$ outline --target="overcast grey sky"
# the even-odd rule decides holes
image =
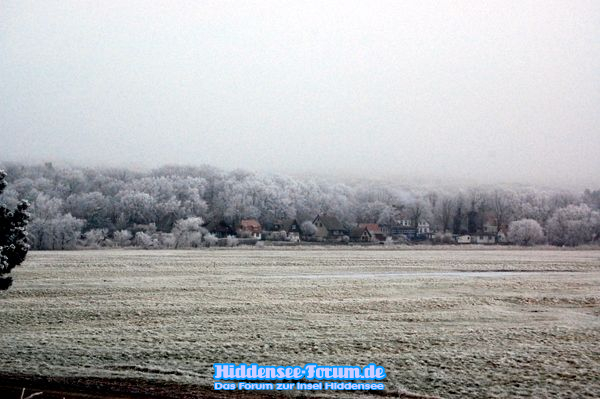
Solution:
[[[470,2],[340,1],[166,1],[162,2],[128,1],[3,1],[0,5],[0,160],[26,161],[61,160],[83,164],[128,165],[150,167],[166,163],[209,164],[228,169],[240,167],[256,171],[342,173],[359,176],[386,175],[456,177],[486,181],[600,185],[600,1],[474,1]]]

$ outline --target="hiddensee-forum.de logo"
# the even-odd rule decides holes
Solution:
[[[231,363],[214,363],[214,389],[219,390],[294,390],[383,390],[385,387],[383,383],[365,383],[361,381],[379,381],[386,377],[385,369],[373,363],[363,367],[355,366],[328,366],[311,363],[304,366],[262,366],[255,363],[248,365],[243,363],[238,365]],[[246,382],[255,380],[268,381],[296,380],[295,383],[284,382],[276,383],[266,382],[258,383]],[[297,380],[309,381],[318,381],[316,382],[301,382]],[[339,381],[360,381],[358,382],[341,382]]]

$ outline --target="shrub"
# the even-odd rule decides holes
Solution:
[[[226,237],[226,245],[229,247],[234,247],[238,245],[239,243],[239,241],[237,237],[230,235]]]
[[[523,219],[521,220],[511,222],[508,229],[508,240],[514,244],[528,246],[543,242],[544,234],[542,229],[538,222],[532,219]]]

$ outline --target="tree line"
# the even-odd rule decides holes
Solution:
[[[31,220],[28,229],[28,240],[33,249],[72,249],[77,247],[128,246],[181,248],[215,244],[215,238],[202,226],[208,221],[223,221],[234,225],[244,218],[256,218],[267,230],[278,220],[294,218],[300,223],[313,220],[317,214],[332,214],[348,226],[364,223],[389,223],[401,214],[415,222],[427,220],[438,241],[452,234],[459,234],[481,227],[488,220],[508,228],[512,242],[523,244],[547,242],[554,245],[576,245],[597,242],[600,232],[600,190],[585,190],[582,194],[566,190],[525,187],[497,187],[493,186],[440,188],[429,186],[411,187],[399,183],[375,181],[335,181],[325,178],[294,178],[282,175],[253,173],[242,170],[226,171],[208,166],[196,167],[166,166],[151,170],[139,171],[122,168],[55,167],[51,164],[35,165],[3,163],[0,168],[6,171],[9,184],[0,197],[1,202],[14,209],[24,199],[30,203]]]

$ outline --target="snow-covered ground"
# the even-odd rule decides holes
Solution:
[[[388,391],[401,390],[445,397],[596,397],[600,388],[600,251],[547,251],[527,250],[453,251],[303,250],[240,250],[31,252],[25,263],[13,271],[15,283],[9,291],[0,293],[0,372],[62,376],[137,377],[210,385],[214,362],[290,365],[306,363],[364,365],[372,362],[386,367]]]

